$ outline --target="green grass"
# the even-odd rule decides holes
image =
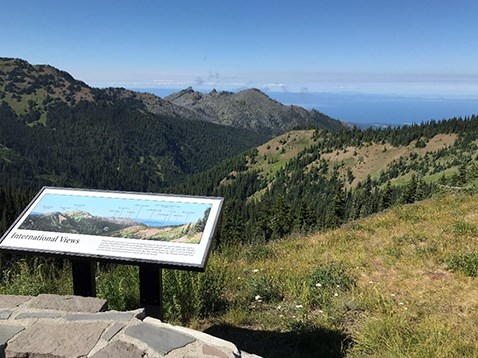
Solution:
[[[21,97],[20,101],[17,101],[17,99],[12,98],[11,94],[7,93],[4,99],[4,101],[8,103],[10,105],[17,115],[23,115],[27,113],[28,111],[29,106],[28,105],[28,101],[25,96],[21,96]]]
[[[439,181],[442,177],[444,173],[445,177],[449,177],[454,174],[458,171],[458,168],[456,167],[452,167],[454,168],[450,168],[438,173],[433,174],[424,176],[423,179],[426,183],[435,183]]]

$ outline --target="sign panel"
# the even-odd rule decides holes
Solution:
[[[166,266],[184,266],[204,269],[214,231],[223,202],[223,198],[134,193],[44,187],[0,240],[0,250],[12,252],[43,253],[60,254],[71,256],[118,260],[122,261],[156,263]]]

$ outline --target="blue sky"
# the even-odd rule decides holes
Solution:
[[[377,0],[257,1],[245,0],[105,1],[17,0],[3,2],[0,14],[0,56],[22,58],[34,64],[48,63],[95,87],[120,86],[131,88],[183,88],[190,86],[207,90],[211,88],[235,90],[253,86],[268,91],[311,92],[345,92],[478,96],[478,42],[476,22],[478,14],[478,0]]]

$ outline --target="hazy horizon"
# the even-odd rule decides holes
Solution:
[[[334,118],[353,124],[386,125],[400,125],[425,122],[431,120],[439,120],[457,117],[464,117],[478,114],[478,96],[466,96],[462,95],[442,96],[437,95],[429,96],[363,93],[357,92],[288,92],[284,91],[278,92],[263,90],[270,97],[286,105],[296,105],[309,109],[315,109]],[[178,92],[187,88],[130,88],[135,91],[152,93],[163,98],[170,94]],[[192,87],[196,91],[203,93],[208,93],[214,89],[218,91],[225,90],[220,88]],[[237,92],[244,89],[238,89],[231,92]]]

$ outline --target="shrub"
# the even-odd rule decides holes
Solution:
[[[211,267],[204,273],[200,273],[176,270],[163,270],[163,302],[164,316],[166,320],[178,322],[185,324],[194,319],[206,317],[224,311],[226,306],[226,302],[223,297],[225,282],[225,275],[223,270],[217,269]]]
[[[1,279],[0,292],[1,294],[32,295],[33,296],[44,293],[72,294],[71,267],[67,264],[61,264],[46,258],[36,257],[34,258],[23,258],[15,262],[11,262],[8,266],[8,268],[3,270]]]
[[[121,311],[135,309],[140,307],[139,282],[139,271],[137,266],[125,265],[108,265],[106,268],[98,267],[97,272],[97,278],[96,282],[97,288],[97,296],[107,300],[109,309]]]

